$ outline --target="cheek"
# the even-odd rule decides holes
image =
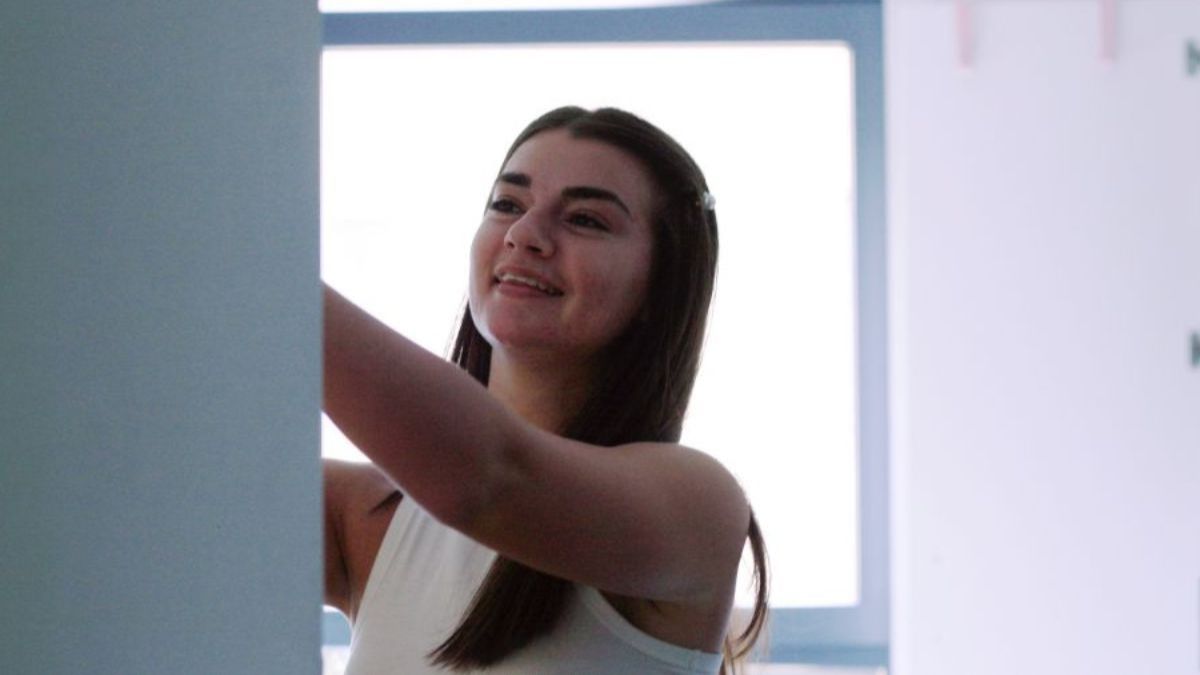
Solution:
[[[630,255],[606,270],[598,271],[589,279],[597,297],[603,298],[604,320],[614,323],[618,333],[638,313],[644,303],[649,281],[649,255]]]
[[[638,273],[632,277],[625,290],[626,297],[628,305],[627,310],[629,319],[641,313],[649,293],[650,273],[651,262],[648,255],[638,268]]]
[[[647,293],[653,263],[652,248],[649,244],[634,251],[628,262],[628,274],[624,284],[624,290],[634,304],[640,307]]]

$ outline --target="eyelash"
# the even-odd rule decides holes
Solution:
[[[489,206],[490,209],[501,213],[515,213],[519,208],[516,202],[507,198],[497,198],[492,201]]]
[[[587,229],[592,229],[606,232],[610,229],[604,221],[588,214],[580,213],[574,213],[567,217],[567,222],[575,226]],[[507,198],[496,198],[489,205],[490,210],[505,214],[512,214],[520,212],[521,208],[514,200]]]
[[[602,221],[589,215],[581,213],[575,213],[568,217],[567,221],[577,226],[589,229],[594,229],[602,231],[608,231],[608,226]],[[587,222],[578,222],[581,220]]]

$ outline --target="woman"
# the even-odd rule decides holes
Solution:
[[[657,128],[621,110],[561,108],[538,118],[520,134],[507,154],[472,246],[469,298],[450,365],[425,352],[326,288],[324,401],[327,414],[373,462],[373,466],[326,462],[326,601],[352,617],[354,636],[347,673],[416,673],[481,669],[501,673],[727,673],[756,638],[765,616],[765,563],[761,539],[746,499],[733,477],[711,457],[677,444],[695,375],[715,273],[717,245],[715,213],[702,174],[684,150]],[[759,597],[749,627],[735,639],[728,636],[738,562],[748,535],[754,552]]]

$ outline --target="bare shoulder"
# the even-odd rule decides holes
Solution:
[[[719,652],[727,630],[735,596],[738,566],[749,529],[750,507],[739,481],[718,459],[702,451],[676,444],[649,443],[626,446],[631,455],[659,470],[661,494],[670,501],[659,506],[670,515],[678,530],[674,536],[682,537],[700,574],[691,592],[684,597],[672,600],[626,597],[606,592],[605,598],[625,619],[644,632],[667,642],[693,649]]]
[[[460,531],[508,557],[545,572],[618,596],[709,607],[720,605],[726,588],[735,576],[749,525],[749,505],[738,481],[720,462],[708,454],[678,444],[643,442],[604,448],[534,430],[514,450],[518,457],[476,519],[458,523]]]
[[[677,462],[687,468],[679,472],[695,483],[691,488],[676,492],[676,498],[691,504],[688,510],[698,509],[699,518],[691,520],[697,534],[706,540],[701,545],[706,547],[710,554],[723,560],[715,572],[714,585],[709,587],[710,593],[701,593],[701,603],[705,605],[724,605],[730,598],[728,593],[736,574],[750,526],[751,510],[748,499],[741,484],[732,472],[715,457],[699,450],[679,445],[672,445],[673,451],[678,453]]]
[[[738,558],[749,527],[750,507],[742,486],[732,472],[714,456],[697,449],[673,443],[638,443],[626,447],[631,457],[636,457],[647,465],[643,468],[649,476],[655,476],[662,496],[674,500],[673,508],[665,512],[681,516],[681,521],[705,526],[694,528],[721,550],[734,550]]]
[[[326,603],[339,608],[353,619],[381,542],[402,495],[393,482],[373,464],[326,459],[322,461],[326,522]]]

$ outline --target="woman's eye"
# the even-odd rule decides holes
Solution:
[[[587,214],[577,213],[568,217],[568,222],[577,226],[589,229],[594,229],[606,232],[609,228],[605,223]]]
[[[515,202],[510,199],[504,198],[499,198],[492,201],[490,205],[490,209],[501,213],[515,213],[519,211],[519,207]]]

